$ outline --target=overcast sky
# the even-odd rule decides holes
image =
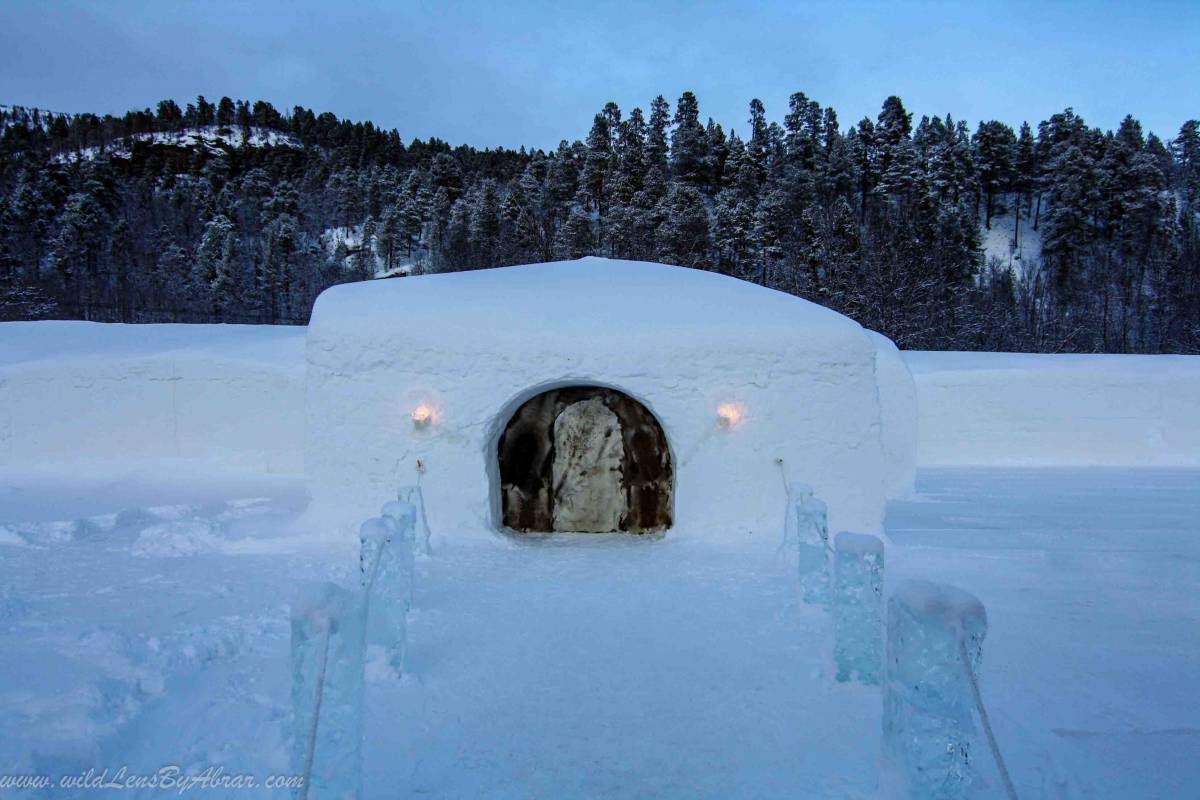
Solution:
[[[865,115],[875,116],[885,96],[898,93],[915,116],[951,113],[974,124],[982,118],[1035,123],[1070,105],[1091,124],[1113,129],[1127,112],[1165,138],[1173,138],[1184,120],[1200,116],[1200,2],[1033,2],[733,3],[504,2],[439,3],[225,2],[0,0],[0,102],[72,112],[122,113],[172,96],[182,104],[197,96],[267,99],[283,110],[297,104],[398,130],[405,139],[435,135],[456,144],[553,147],[561,138],[584,138],[593,116],[610,98],[627,111],[660,93],[672,102],[688,88],[698,95],[702,115],[745,133],[748,101],[760,96],[771,119],[782,120],[789,95],[798,90],[838,111],[843,128]]]

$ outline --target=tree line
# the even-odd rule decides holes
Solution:
[[[761,101],[751,101],[744,135],[701,117],[697,97],[685,91],[672,107],[662,96],[626,113],[612,102],[599,111],[584,140],[563,141],[553,151],[453,147],[438,139],[402,141],[398,133],[297,107],[283,114],[268,103],[198,98],[182,109],[172,100],[121,116],[69,115],[0,106],[0,319],[71,318],[122,321],[305,323],[316,294],[333,283],[417,272],[442,272],[594,255],[665,262],[729,274],[830,306],[910,348],[1096,352],[1200,352],[1200,122],[1189,121],[1166,143],[1127,116],[1115,132],[1091,127],[1069,108],[1034,127],[923,116],[917,123],[898,97],[888,97],[877,116],[843,127],[834,110],[796,92],[780,122],[770,119]]]

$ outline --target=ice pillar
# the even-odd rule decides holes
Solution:
[[[414,588],[415,555],[417,546],[417,536],[416,532],[418,515],[417,507],[412,503],[404,501],[391,501],[383,506],[382,516],[391,519],[397,527],[403,547],[401,552],[402,560],[402,567],[407,577],[407,595],[406,610],[411,608]]]
[[[843,532],[835,538],[833,607],[835,634],[835,657],[838,681],[857,680],[866,684],[879,685],[883,669],[883,623],[882,618],[884,555],[884,543],[875,536]]]
[[[797,547],[798,574],[802,599],[807,603],[826,606],[830,604],[827,511],[825,503],[815,498],[810,488],[803,484],[792,483],[788,485],[789,505],[788,533],[794,531]]]
[[[400,486],[397,491],[398,502],[402,504],[411,504],[415,510],[414,531],[419,530],[421,541],[421,547],[426,555],[432,555],[431,540],[431,531],[426,514],[422,488],[419,484]],[[414,534],[414,551],[417,544],[415,532]],[[387,506],[385,506],[385,516]]]
[[[393,501],[383,508],[384,516],[368,520],[360,527],[360,567],[366,614],[366,640],[368,644],[381,646],[385,651],[390,665],[396,672],[401,672],[406,642],[406,617],[412,601],[413,583],[413,525],[416,513],[411,504]]]
[[[362,737],[362,718],[364,687],[364,641],[363,610],[358,595],[332,584],[320,584],[300,592],[292,605],[291,624],[292,695],[294,728],[293,771],[304,778],[304,784],[295,795],[302,800],[346,800],[359,797],[361,791]]]
[[[974,702],[970,675],[978,675],[987,623],[985,609],[975,596],[954,587],[924,582],[908,582],[895,592],[888,601],[886,677],[883,692],[883,744],[885,789],[894,796],[932,800],[965,799],[979,782],[977,762],[982,753],[973,714]]]

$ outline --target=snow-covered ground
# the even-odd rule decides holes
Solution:
[[[420,271],[420,266],[428,256],[426,251],[416,250],[411,254],[398,254],[390,268],[387,265],[386,260],[379,257],[374,251],[375,242],[374,238],[369,242],[363,243],[363,226],[359,224],[347,228],[341,227],[331,228],[322,232],[320,239],[327,252],[333,255],[337,254],[339,247],[344,247],[348,253],[343,264],[347,269],[351,266],[350,261],[358,251],[365,247],[371,248],[369,255],[370,271],[375,278],[391,278],[409,275]]]
[[[980,213],[980,227],[985,258],[988,262],[996,259],[1004,268],[1011,269],[1018,278],[1032,274],[1040,267],[1042,244],[1041,230],[1034,230],[1032,217],[1027,208],[1023,209],[1019,229],[1019,243],[1015,207],[1014,195],[1005,195],[1003,199],[1006,207],[993,215],[990,228],[984,227],[984,214]]]
[[[459,538],[433,520],[435,554],[420,561],[406,677],[398,682],[376,675],[367,686],[366,797],[873,797],[879,748],[880,694],[875,688],[835,684],[828,669],[829,619],[796,599],[793,568],[770,533],[720,547],[695,541],[682,529],[660,538]],[[88,481],[0,476],[0,773],[59,775],[106,767],[144,774],[167,765],[267,776],[288,771],[289,723],[288,601],[302,579],[354,580],[354,548],[323,545],[294,528],[306,500],[297,480],[132,474]],[[1200,582],[1200,471],[1104,469],[1046,470],[959,469],[921,472],[915,499],[888,507],[888,583],[916,576],[955,583],[977,593],[989,610],[982,688],[1021,798],[1172,798],[1193,796],[1200,786],[1200,608],[1193,595]],[[288,796],[263,790],[204,796]],[[95,792],[54,791],[41,796],[93,796]]]
[[[293,328],[6,323],[0,327],[0,795],[25,798],[94,796],[88,789],[18,792],[3,789],[4,775],[77,775],[91,769],[146,774],[173,764],[194,775],[209,768],[266,777],[290,771],[289,602],[303,580],[357,581],[357,553],[352,539],[313,527],[303,469],[306,331]],[[875,797],[881,726],[880,691],[832,679],[829,617],[797,601],[795,569],[772,526],[716,538],[679,526],[663,537],[510,538],[441,526],[433,504],[434,554],[420,560],[406,676],[398,682],[373,667],[367,692],[366,797]],[[990,617],[981,678],[993,724],[1022,798],[1174,798],[1200,795],[1200,527],[1199,358],[905,353],[918,394],[920,471],[914,498],[887,506],[888,588],[909,577],[954,583],[979,595]],[[287,797],[288,790],[208,792],[211,797]],[[430,470],[425,490],[454,498],[446,477]],[[783,488],[773,480],[755,491],[777,492],[782,529]],[[997,784],[985,752],[980,768]]]

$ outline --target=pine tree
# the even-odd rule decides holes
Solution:
[[[484,267],[493,265],[499,243],[500,221],[500,212],[499,201],[494,181],[485,180],[472,210],[470,227],[471,247],[474,254],[474,263],[478,266]]]
[[[597,114],[594,118],[593,125],[586,142],[586,154],[580,177],[580,189],[587,205],[596,211],[602,229],[606,208],[610,179],[610,168],[613,157],[611,137],[608,118],[605,114]]]
[[[200,126],[209,126],[215,123],[215,109],[213,105],[207,101],[203,95],[198,95],[196,102],[196,124]]]
[[[237,303],[236,231],[232,222],[225,215],[217,215],[207,222],[195,255],[192,270],[191,281],[201,295],[207,298],[213,317],[220,320],[223,311]]]
[[[620,124],[618,133],[617,158],[616,172],[612,194],[618,203],[628,205],[632,203],[635,196],[643,187],[643,177],[646,167],[646,128],[641,109],[634,107],[626,121]]]
[[[384,270],[391,274],[398,251],[403,245],[403,238],[400,209],[393,204],[383,212],[374,231],[373,253],[383,262]],[[363,246],[367,247],[368,243],[364,241]]]
[[[765,108],[760,100],[756,98],[751,101],[749,122],[750,130],[750,137],[746,144],[747,163],[744,167],[750,170],[750,176],[753,180],[756,187],[761,187],[766,181],[771,148],[769,130],[766,120]]]
[[[1200,208],[1200,120],[1189,120],[1182,125],[1178,135],[1172,143],[1172,151],[1175,160],[1179,186],[1183,194],[1187,206],[1193,209]]]
[[[697,101],[693,93],[689,91],[683,93],[678,101],[674,118],[674,128],[671,135],[671,174],[675,181],[698,188],[706,186],[710,180],[708,170],[710,159],[707,132],[699,120],[699,110]]]
[[[462,269],[472,265],[470,227],[472,205],[468,198],[464,196],[455,201],[451,207],[448,218],[441,253],[442,269],[446,271]]]
[[[707,123],[705,132],[707,157],[705,172],[707,180],[704,190],[706,194],[712,195],[717,192],[722,183],[724,167],[727,160],[729,151],[727,138],[721,126],[710,117]]]
[[[655,97],[650,106],[651,112],[647,131],[645,153],[647,170],[659,169],[665,176],[668,169],[668,147],[667,130],[670,120],[670,112],[668,102],[660,95]]]
[[[1048,187],[1049,211],[1046,215],[1043,237],[1043,257],[1053,269],[1056,284],[1061,291],[1071,291],[1071,284],[1079,278],[1079,266],[1085,249],[1091,241],[1091,214],[1095,201],[1094,188],[1097,184],[1094,161],[1075,143],[1068,143],[1055,155],[1048,168],[1050,179]]]
[[[651,102],[651,111],[647,128],[645,152],[646,173],[643,183],[643,189],[648,195],[651,204],[658,202],[667,193],[669,178],[668,147],[667,129],[670,120],[668,104],[660,94]]]
[[[796,180],[807,185],[815,182],[820,166],[823,129],[823,116],[819,103],[811,100],[801,91],[792,95],[789,101],[789,112],[785,117],[784,127],[786,131],[785,143],[789,165],[797,172]]]
[[[868,209],[868,198],[874,190],[879,178],[879,152],[876,140],[874,125],[869,118],[863,118],[856,128],[851,128],[848,134],[849,149],[858,179],[859,211],[860,223],[865,223]]]
[[[765,286],[774,287],[777,281],[777,267],[785,258],[787,254],[786,244],[790,234],[791,223],[787,199],[781,191],[775,189],[767,191],[756,208],[753,226],[753,239],[757,248],[758,270],[757,281]]]
[[[157,112],[156,116],[159,129],[164,131],[175,132],[182,129],[184,121],[184,117],[183,113],[175,101],[170,99],[166,99],[159,102],[157,106]]]
[[[580,208],[575,208],[571,212],[564,224],[559,230],[554,243],[555,257],[562,259],[577,259],[593,252],[594,242],[591,222],[587,215]]]
[[[666,262],[701,268],[707,267],[710,244],[708,216],[702,195],[693,185],[676,184],[662,204],[664,216],[656,231],[656,253],[658,258]]]
[[[1020,226],[1023,214],[1023,209],[1028,203],[1028,197],[1035,187],[1038,171],[1035,143],[1030,125],[1023,121],[1017,139],[1015,163],[1014,188],[1017,195],[1013,246],[1019,250],[1020,246]]]
[[[985,198],[985,227],[990,230],[994,207],[994,199],[997,192],[1006,191],[1011,185],[1015,172],[1015,167],[1017,140],[1011,128],[1001,122],[993,120],[988,122],[981,122],[973,139],[975,150],[975,160],[978,165],[981,189]]]

